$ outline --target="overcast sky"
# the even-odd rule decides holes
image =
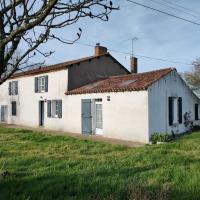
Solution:
[[[130,38],[136,37],[140,38],[134,43],[134,54],[179,61],[185,63],[190,63],[200,56],[200,26],[194,25],[142,7],[129,3],[125,0],[113,0],[114,5],[120,5],[120,11],[116,11],[111,14],[109,22],[105,22],[97,20],[87,19],[83,19],[73,26],[60,30],[55,31],[60,37],[71,40],[76,33],[79,26],[83,29],[83,33],[79,42],[95,45],[98,42],[110,49],[126,52],[131,52],[131,43]],[[52,64],[91,55],[94,53],[94,48],[77,44],[71,45],[65,45],[55,41],[51,41],[43,48],[48,49],[55,50],[55,53],[51,57],[46,59],[46,64]],[[200,5],[200,0],[170,0],[195,11],[198,13],[191,13],[194,15],[198,15],[199,17],[193,17],[184,13],[167,8],[152,2],[149,0],[136,0],[136,1],[153,7],[200,23],[200,11],[198,12]],[[139,70],[140,72],[169,67],[175,67],[181,72],[190,70],[191,66],[184,64],[177,64],[149,59],[146,59],[138,56],[139,60]],[[126,67],[129,69],[129,56],[110,51],[110,53]],[[163,0],[155,0],[160,2]]]

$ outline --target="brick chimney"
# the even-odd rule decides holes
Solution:
[[[99,43],[97,43],[95,47],[95,56],[99,56],[99,55],[107,53],[107,48],[99,45],[101,44]]]
[[[130,61],[131,69],[131,73],[138,73],[138,59],[135,57],[131,56]]]

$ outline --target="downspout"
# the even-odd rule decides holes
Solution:
[[[169,124],[168,119],[169,121],[168,116],[168,97],[167,93],[168,95],[167,90],[166,88],[165,93],[165,102],[166,100],[165,107],[165,115],[167,120],[164,121],[166,121],[165,125],[166,127],[165,128],[167,134],[168,132],[168,122]]]
[[[147,113],[148,111],[147,115],[148,127],[148,143],[150,143],[150,105],[149,100],[151,89],[152,88],[148,88],[147,91]]]

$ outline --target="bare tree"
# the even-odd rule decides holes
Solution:
[[[119,9],[114,7],[112,1],[104,0],[0,0],[0,85],[11,76],[15,72],[19,69],[22,64],[26,63],[29,59],[33,57],[38,53],[45,57],[51,55],[54,51],[42,52],[39,48],[40,46],[50,40],[55,39],[70,45],[80,38],[82,32],[82,28],[79,28],[75,39],[71,41],[65,41],[58,36],[54,35],[52,30],[66,27],[76,23],[79,19],[84,17],[95,18],[106,21],[110,18],[108,16],[112,10]],[[15,53],[20,47],[20,45],[23,45],[23,51],[20,55],[13,57]]]
[[[187,83],[195,89],[200,89],[200,58],[198,59],[194,62],[193,63],[193,68],[191,72],[188,72],[184,74],[185,80],[186,78]]]

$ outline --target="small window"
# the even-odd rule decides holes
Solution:
[[[96,100],[95,98],[95,102],[102,102],[102,99],[101,98],[97,98]]]
[[[45,92],[45,77],[40,77],[39,80],[39,91],[41,92]]]
[[[62,118],[62,100],[51,100],[53,101],[48,100],[48,104],[47,107],[48,105],[47,114],[48,117],[57,118]]]
[[[17,106],[16,101],[12,101],[11,104],[12,116],[16,116],[17,114]]]
[[[57,100],[53,100],[51,104],[51,108],[52,112],[51,113],[52,117],[53,117],[57,118],[59,114],[59,105]]]
[[[195,120],[199,120],[199,104],[195,104]]]
[[[18,95],[18,81],[11,81],[13,82],[9,82],[9,95]]]
[[[48,76],[42,76],[40,77],[36,77],[35,80],[35,92],[37,93],[48,92]]]

